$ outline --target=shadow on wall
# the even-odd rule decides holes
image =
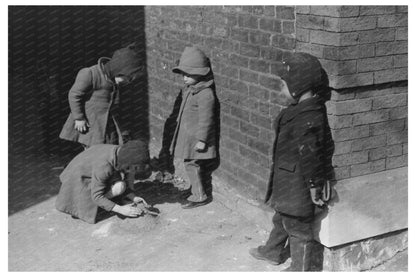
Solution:
[[[9,171],[9,215],[43,201],[58,193],[60,185],[58,177],[64,166],[74,156],[82,150],[79,145],[59,139],[59,134],[64,123],[70,112],[67,97],[77,73],[81,68],[95,65],[100,57],[111,57],[114,51],[133,42],[139,46],[143,64],[146,68],[146,54],[144,24],[144,7],[110,6],[9,6]],[[121,89],[121,123],[125,129],[129,129],[133,137],[148,140],[149,134],[147,73],[130,86]]]

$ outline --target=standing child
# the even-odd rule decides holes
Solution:
[[[182,100],[177,119],[177,123],[170,149],[170,153],[176,158],[183,159],[185,168],[191,185],[191,195],[187,198],[188,202],[181,207],[186,209],[198,207],[209,203],[212,199],[210,188],[211,184],[211,175],[216,166],[218,151],[216,116],[215,112],[216,108],[216,96],[215,96],[213,75],[210,66],[209,60],[201,50],[195,47],[186,47],[180,59],[178,67],[173,68],[173,73],[182,74],[185,85],[181,92],[182,94]]]
[[[60,134],[60,138],[71,141],[75,141],[81,144],[86,148],[96,144],[123,144],[123,139],[119,121],[119,86],[127,84],[137,77],[144,68],[142,65],[134,45],[132,44],[127,47],[115,51],[111,59],[104,57],[100,58],[97,65],[86,68],[80,70],[72,87],[69,92],[68,97],[71,112]]]
[[[305,53],[293,53],[284,63],[285,71],[281,76],[285,85],[282,91],[290,105],[280,113],[275,122],[276,132],[273,154],[273,161],[266,199],[276,211],[273,220],[274,227],[265,245],[250,250],[250,254],[257,259],[265,260],[273,264],[283,263],[288,256],[289,248],[292,261],[287,271],[310,271],[313,240],[312,224],[314,217],[314,204],[320,206],[324,204],[321,198],[322,189],[331,172],[331,159],[334,147],[328,123],[325,105],[316,94],[322,86],[323,75],[321,66],[317,58]],[[288,241],[290,247],[286,247]]]

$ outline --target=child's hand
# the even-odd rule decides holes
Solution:
[[[195,145],[195,149],[197,152],[201,152],[204,151],[206,147],[206,143],[202,142],[203,141],[197,141],[199,142]]]
[[[311,198],[313,203],[319,206],[323,206],[325,204],[321,198],[322,192],[322,188],[316,187],[314,188],[310,188],[310,192]]]
[[[133,198],[133,202],[136,204],[143,203],[145,207],[149,207],[149,206],[146,201],[142,198],[138,196],[136,196]]]
[[[89,125],[87,121],[85,120],[75,120],[75,124],[74,128],[81,133],[86,133],[88,131]]]
[[[145,212],[143,210],[139,209],[132,204],[126,204],[128,205],[118,206],[120,205],[115,205],[113,209],[114,212],[121,214],[128,217],[136,217],[141,215]]]

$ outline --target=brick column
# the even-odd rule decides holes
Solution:
[[[342,179],[382,171],[407,165],[407,43],[407,7],[403,6],[297,6],[296,13],[297,51],[304,51],[316,55],[320,60],[328,75],[330,84],[334,89],[331,100],[328,104],[329,119],[336,145],[336,150],[333,161],[338,179]]]

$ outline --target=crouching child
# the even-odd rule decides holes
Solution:
[[[129,188],[135,179],[145,179],[149,177],[152,172],[149,164],[150,160],[147,146],[144,142],[137,140],[132,140],[120,146],[107,144],[100,144],[94,145],[79,154],[69,163],[60,176],[61,186],[55,205],[57,209],[62,212],[67,213],[86,222],[93,224],[97,222],[97,214],[100,207],[108,212],[114,212],[127,217],[137,217],[146,211],[136,206],[141,202],[147,205],[142,198],[135,195]],[[111,200],[115,197],[123,194],[133,202],[133,204],[119,205]]]

